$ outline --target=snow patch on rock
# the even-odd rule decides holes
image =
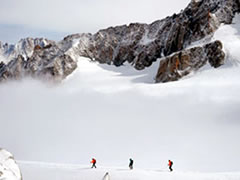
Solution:
[[[239,65],[240,63],[240,58],[239,60],[240,54],[240,50],[239,52],[240,46],[240,14],[237,14],[233,20],[233,24],[229,25],[223,25],[218,29],[214,35],[213,40],[220,40],[223,44],[224,50],[227,56],[226,59],[226,65],[230,66],[234,65]]]

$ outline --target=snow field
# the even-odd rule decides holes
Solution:
[[[153,78],[159,62],[142,72],[135,71],[128,65],[118,68],[111,66],[93,63],[84,58],[79,58],[79,67],[75,73],[59,85],[46,84],[33,79],[25,79],[19,82],[10,82],[0,86],[1,101],[0,105],[1,117],[1,132],[4,136],[0,136],[1,146],[11,151],[20,162],[21,169],[25,180],[48,180],[81,179],[85,180],[102,178],[107,170],[110,174],[110,178],[114,180],[148,180],[160,179],[173,180],[177,179],[192,180],[236,180],[240,179],[239,173],[224,173],[239,171],[240,151],[240,144],[238,140],[240,133],[239,109],[240,105],[240,69],[238,64],[240,37],[238,30],[238,16],[234,25],[222,26],[216,33],[213,39],[219,39],[223,41],[228,63],[219,69],[204,68],[200,71],[187,77],[180,81],[163,84],[153,84]],[[76,164],[88,164],[92,157],[96,157],[97,163],[100,168],[96,170],[88,169],[88,166],[80,166]],[[167,173],[167,159],[173,160],[175,173]],[[130,156],[135,160],[135,170],[129,171],[127,167]],[[50,165],[46,162],[60,163],[64,166]],[[40,161],[45,163],[29,163],[25,161]],[[75,164],[75,166],[69,166],[65,164]],[[208,173],[210,172],[225,172],[223,173]]]

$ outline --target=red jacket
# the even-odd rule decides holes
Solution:
[[[92,159],[91,163],[96,163],[96,160],[94,159]]]
[[[171,166],[172,166],[173,162],[169,160],[169,161],[168,165]]]

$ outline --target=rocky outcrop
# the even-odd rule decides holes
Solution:
[[[36,45],[31,56],[26,59],[21,55],[11,61],[7,64],[0,62],[0,81],[11,79],[18,79],[24,76],[28,76],[40,78],[47,78],[51,80],[58,81],[63,79],[73,72],[77,67],[77,62],[68,55],[63,53],[61,49],[59,49],[57,45],[48,44],[47,46],[41,47],[40,45]]]
[[[184,50],[167,57],[163,58],[160,62],[160,64],[157,75],[156,76],[156,82],[163,82],[176,81],[192,72],[196,71],[208,63],[212,66],[216,68],[220,66],[224,63],[225,54],[222,50],[222,43],[219,41],[215,41],[215,42],[207,44],[202,47],[194,47],[190,49]]]
[[[12,154],[5,150],[4,149],[0,149],[0,179],[3,180],[22,180],[22,176],[18,165],[17,165],[15,160],[14,159]]]

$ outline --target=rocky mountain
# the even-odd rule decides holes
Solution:
[[[77,62],[68,55],[63,52],[54,42],[45,46],[40,44],[41,45],[37,45],[32,49],[26,49],[30,51],[24,51],[30,54],[27,58],[20,54],[12,60],[6,64],[2,62],[0,64],[0,82],[8,79],[17,79],[21,78],[25,76],[31,76],[37,78],[42,78],[51,80],[58,81],[63,79],[74,71],[77,67]]]
[[[141,70],[150,65],[159,58],[170,55],[175,52],[182,50],[192,43],[212,34],[218,27],[222,23],[228,24],[232,22],[234,15],[238,10],[238,1],[234,0],[206,0],[196,1],[192,0],[186,9],[179,13],[161,20],[156,21],[150,24],[133,23],[128,26],[124,25],[125,26],[112,27],[100,31],[93,35],[84,35],[84,43],[80,42],[78,48],[83,56],[89,57],[100,62],[111,64],[118,66],[122,65],[126,61],[133,64],[136,69]],[[76,40],[76,35],[67,37],[65,40],[71,39],[71,41]]]
[[[9,43],[2,44],[4,43],[0,42],[0,57],[3,58],[5,63],[7,63],[13,59],[18,57],[18,55],[22,55],[25,59],[33,54],[34,47],[37,45],[43,47],[49,44],[53,44],[56,42],[52,41],[48,40],[49,39],[39,38],[34,39],[32,38],[25,38],[27,39],[22,39],[17,43],[15,45],[7,44]]]
[[[22,176],[18,165],[16,163],[14,159],[12,154],[7,151],[3,149],[0,149],[0,179],[3,180],[22,180]]]
[[[212,63],[215,68],[224,64],[224,53],[221,49],[220,42],[211,43],[211,37],[218,28],[220,24],[231,24],[234,16],[240,9],[240,0],[192,0],[186,8],[179,13],[154,22],[150,24],[133,23],[128,25],[107,28],[99,31],[95,34],[76,34],[68,36],[58,43],[44,39],[33,39],[29,38],[22,40],[15,45],[4,44],[0,43],[0,58],[4,60],[0,65],[0,81],[11,78],[18,78],[26,75],[30,75],[36,77],[48,77],[54,79],[63,79],[74,71],[77,66],[77,60],[79,56],[83,56],[99,62],[120,66],[126,62],[131,63],[136,70],[141,70],[152,65],[152,63],[161,58],[159,70],[156,77],[156,82],[165,82],[177,80],[191,72],[199,69],[207,62]],[[191,49],[187,49],[190,44],[205,38],[208,45],[203,44],[202,47],[198,47]],[[175,67],[178,61],[181,73],[175,74],[169,66]],[[218,54],[210,53],[216,48]],[[187,56],[187,62],[193,62],[189,65],[185,61]],[[196,52],[201,51],[198,58]],[[176,57],[180,58],[176,62]],[[204,56],[204,60],[200,59]]]

